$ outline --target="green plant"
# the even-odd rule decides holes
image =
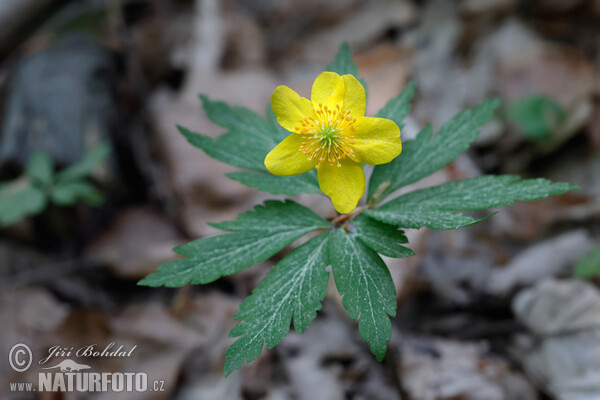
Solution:
[[[566,120],[567,114],[565,110],[557,103],[553,100],[545,96],[539,95],[531,95],[519,99],[511,104],[508,108],[508,116],[510,120],[517,124],[524,135],[530,139],[536,141],[546,142],[552,139],[555,133],[562,127]]]
[[[103,144],[87,151],[81,161],[60,171],[55,171],[52,161],[46,153],[39,151],[32,154],[28,161],[23,175],[15,180],[0,184],[0,226],[9,226],[28,216],[39,214],[44,210],[49,202],[59,206],[70,206],[80,200],[92,205],[100,204],[104,198],[101,192],[86,179],[105,159],[110,151],[108,145]]]
[[[597,247],[587,255],[580,260],[575,266],[573,271],[573,275],[577,278],[588,280],[600,278],[600,247]]]
[[[431,174],[454,160],[476,140],[480,127],[490,121],[501,101],[493,99],[456,115],[435,134],[431,125],[424,128],[414,140],[404,141],[401,155],[388,163],[376,166],[368,185],[367,202],[348,214],[326,219],[294,201],[270,201],[238,216],[237,220],[210,224],[229,233],[201,239],[176,247],[173,251],[184,258],[168,261],[140,282],[139,285],[176,287],[188,284],[206,284],[264,261],[301,237],[310,236],[308,240],[279,261],[254,291],[241,305],[234,318],[240,322],[229,335],[240,338],[226,351],[225,374],[229,374],[245,362],[257,358],[265,345],[271,349],[284,338],[292,325],[300,333],[305,330],[321,307],[329,277],[326,267],[330,265],[336,285],[348,314],[358,321],[359,331],[378,360],[382,360],[392,331],[390,319],[396,312],[395,290],[390,273],[380,256],[405,257],[413,255],[402,229],[453,229],[472,225],[483,220],[460,212],[507,206],[519,200],[535,200],[577,189],[568,183],[553,183],[545,179],[522,180],[517,176],[488,176],[465,179],[407,193],[385,203],[387,197],[398,190]],[[217,160],[248,170],[227,174],[231,178],[251,187],[277,195],[296,195],[302,193],[321,193],[314,169],[299,175],[282,177],[269,174],[265,167],[265,156],[291,133],[278,124],[272,109],[268,107],[266,119],[245,108],[232,106],[200,96],[205,111],[213,122],[226,128],[227,132],[215,139],[178,127],[189,142]],[[390,100],[376,116],[390,120],[400,127],[409,111],[416,84],[410,83],[398,96]],[[357,68],[345,44],[327,70],[340,74],[357,74]]]

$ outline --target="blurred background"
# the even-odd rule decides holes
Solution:
[[[600,1],[594,0],[65,0],[1,0],[0,9],[0,175],[0,293],[0,399],[190,399],[211,400],[264,399],[334,400],[339,399],[600,400],[600,92]],[[209,285],[174,289],[137,287],[137,281],[174,256],[170,249],[178,244],[217,233],[205,223],[229,219],[270,197],[222,176],[235,168],[218,163],[187,143],[175,128],[176,124],[215,137],[224,130],[209,122],[199,104],[198,93],[263,113],[274,87],[284,83],[307,97],[313,79],[330,62],[342,42],[348,42],[368,86],[368,114],[372,115],[412,79],[418,84],[413,108],[402,135],[408,140],[429,122],[437,129],[455,113],[488,97],[501,97],[504,105],[467,154],[411,189],[476,175],[514,173],[526,177],[543,177],[578,184],[582,190],[539,202],[515,204],[477,226],[449,232],[423,230],[407,232],[416,257],[386,260],[397,287],[399,308],[386,360],[378,364],[359,335],[356,323],[347,317],[333,285],[315,322],[302,336],[292,332],[279,346],[225,379],[222,365],[235,310],[277,260],[271,260]],[[101,348],[112,342],[137,349],[129,358],[85,359],[95,372],[147,372],[151,379],[165,380],[165,393],[11,393],[8,382],[37,381],[37,361],[51,346],[80,347],[96,343]],[[5,361],[11,347],[20,341],[32,346],[35,367],[19,375]],[[296,199],[329,218],[335,215],[328,199],[309,194]]]

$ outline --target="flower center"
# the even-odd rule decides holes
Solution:
[[[354,124],[357,119],[350,117],[350,111],[344,111],[338,104],[334,110],[330,109],[326,106],[319,104],[318,109],[314,110],[317,118],[308,117],[300,121],[300,126],[295,128],[296,133],[301,134],[303,141],[298,151],[308,155],[310,160],[317,159],[321,162],[326,160],[333,166],[334,164],[341,168],[341,164],[339,161],[347,157],[355,156],[350,145],[355,144],[353,135],[352,134],[355,130]]]

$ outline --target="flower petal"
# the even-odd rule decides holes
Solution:
[[[288,87],[284,86],[278,86],[273,93],[271,99],[271,106],[279,124],[286,129],[295,133],[295,128],[300,126],[300,121],[308,117],[315,117],[311,101],[298,95],[295,91]]]
[[[298,150],[303,141],[302,135],[291,134],[268,153],[265,159],[265,165],[268,171],[275,175],[282,176],[288,176],[301,174],[312,170],[317,164],[319,160],[310,160],[307,155]]]
[[[356,118],[365,116],[366,104],[366,99],[365,90],[362,84],[352,74],[342,75],[343,82],[344,80],[345,90],[343,104],[343,109],[351,112],[350,116]]]
[[[336,105],[342,107],[344,96],[344,81],[337,73],[333,72],[325,71],[318,76],[312,86],[311,98],[312,104],[315,110],[319,110],[319,103],[335,111]]]
[[[365,177],[362,165],[347,158],[340,161],[341,166],[333,165],[326,161],[320,163],[318,169],[318,177],[320,188],[326,195],[330,197],[335,208],[339,212],[344,214],[349,213],[355,209],[358,202],[364,193],[365,189]]]
[[[354,160],[360,162],[373,165],[388,163],[398,156],[402,150],[402,144],[400,138],[400,128],[392,121],[384,118],[364,117],[358,119],[355,124],[354,143],[351,147],[354,153]]]

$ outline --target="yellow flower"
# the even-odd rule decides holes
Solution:
[[[336,210],[341,213],[348,213],[354,210],[365,190],[365,179],[362,163],[374,165],[388,163],[401,153],[402,147],[399,128],[393,121],[381,118],[365,117],[366,100],[364,86],[352,75],[339,75],[333,72],[323,72],[317,78],[312,86],[311,100],[301,97],[293,90],[285,86],[278,86],[271,97],[271,106],[281,126],[293,133],[276,146],[265,158],[265,166],[273,175],[286,176],[301,174],[317,168],[320,188],[330,198]]]

